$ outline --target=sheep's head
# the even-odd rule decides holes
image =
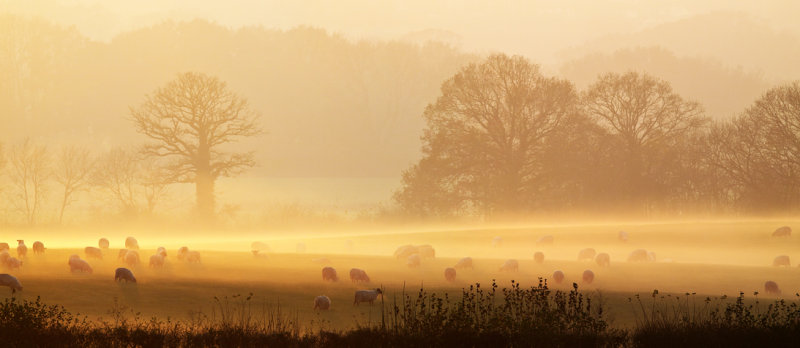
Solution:
[[[380,288],[376,288],[376,292],[379,294],[382,294],[382,290]]]

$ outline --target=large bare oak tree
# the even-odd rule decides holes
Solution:
[[[262,131],[257,123],[258,114],[249,107],[247,100],[231,91],[224,82],[217,78],[200,73],[182,73],[174,80],[147,96],[143,104],[136,108],[131,107],[131,115],[137,130],[154,141],[144,148],[145,154],[163,158],[167,161],[165,181],[177,183],[195,183],[197,211],[201,216],[210,217],[214,215],[214,185],[217,178],[237,175],[254,164],[253,152],[227,152],[223,147],[242,138],[257,135]]]

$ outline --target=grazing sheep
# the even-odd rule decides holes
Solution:
[[[327,281],[336,282],[338,281],[338,277],[337,273],[335,269],[331,267],[324,267],[322,270],[322,277],[323,281]]]
[[[459,269],[468,268],[473,269],[473,261],[471,257],[465,257],[461,259],[460,259],[454,267],[454,268]]]
[[[79,255],[75,254],[73,254],[69,256],[69,258],[70,260],[75,259],[80,259]]]
[[[790,267],[790,259],[788,255],[782,255],[775,257],[773,261],[773,266],[783,266]]]
[[[780,295],[781,291],[778,286],[776,282],[772,281],[769,281],[765,282],[764,287],[765,293],[775,295]]]
[[[314,310],[329,310],[331,303],[331,302],[330,298],[324,295],[320,295],[322,296],[317,296],[314,300]]]
[[[412,245],[405,245],[398,247],[394,253],[394,255],[397,259],[401,259],[402,258],[407,259],[410,255],[414,254],[418,254],[419,252],[417,247]]]
[[[22,287],[19,281],[15,276],[8,274],[0,274],[0,286],[10,287],[12,295],[17,291],[22,291]]]
[[[537,239],[536,244],[538,245],[553,244],[554,240],[554,237],[551,235],[546,235]]]
[[[36,255],[40,255],[44,253],[45,249],[44,244],[40,241],[35,241],[32,246],[33,253]]]
[[[491,242],[492,247],[501,247],[502,245],[503,240],[502,237],[498,236],[497,236],[493,238]]]
[[[14,257],[10,257],[5,261],[5,265],[7,269],[12,270],[19,269],[22,265],[23,263],[24,262]]]
[[[128,249],[120,249],[118,253],[118,260],[124,260],[125,257],[128,251]]]
[[[305,253],[306,251],[306,245],[303,243],[297,243],[296,248],[296,252],[299,253]]]
[[[594,259],[596,255],[597,254],[595,249],[591,248],[586,248],[581,250],[580,249],[578,256],[578,261],[583,261],[587,260],[590,261],[594,260]]]
[[[355,292],[354,301],[354,305],[358,305],[362,302],[368,302],[371,306],[374,300],[382,293],[381,289],[377,289],[373,290],[359,290]]]
[[[536,251],[534,255],[534,261],[538,264],[542,264],[544,261],[544,257],[545,259],[544,253],[540,251]]]
[[[189,251],[188,247],[184,246],[180,248],[179,248],[177,252],[177,259],[180,260],[184,260],[184,259]]]
[[[110,245],[109,240],[105,238],[100,238],[98,242],[98,246],[102,249],[108,249]]]
[[[102,259],[103,257],[102,252],[100,248],[92,247],[85,247],[84,251],[87,258],[87,259],[91,258]]]
[[[76,255],[71,255],[68,263],[71,272],[74,273],[79,272],[92,274],[93,270],[90,265],[86,261],[81,259]]]
[[[164,257],[165,258],[167,257],[167,253],[165,248],[163,247],[158,247],[156,253]]]
[[[456,278],[456,269],[454,268],[446,268],[444,272],[445,279],[450,282],[454,282]]]
[[[268,245],[262,242],[257,241],[252,243],[251,244],[251,251],[253,255],[257,256],[261,254],[265,254],[271,251]]]
[[[788,226],[782,226],[777,229],[772,233],[772,237],[787,237],[791,236],[792,229]]]
[[[519,265],[517,260],[513,259],[509,259],[504,262],[499,269],[499,271],[504,272],[517,272],[519,268]]]
[[[6,251],[10,250],[10,247],[8,243],[3,243],[5,242],[1,243],[0,244],[0,251],[6,250]]]
[[[354,283],[362,282],[369,283],[370,279],[364,270],[356,268],[352,268],[349,273],[351,281]]]
[[[186,257],[186,261],[189,263],[193,263],[200,264],[201,262],[201,256],[199,252],[197,251],[192,250],[187,252]]]
[[[24,240],[17,240],[18,243],[17,252],[19,258],[23,258],[26,257],[27,253],[27,247],[24,243]]]
[[[595,262],[601,267],[606,267],[610,266],[610,255],[607,253],[600,253],[595,257]]]
[[[124,258],[124,263],[130,267],[134,267],[138,265],[140,263],[140,259],[139,254],[136,250],[128,250]]]
[[[130,269],[120,267],[115,270],[115,276],[114,278],[115,282],[119,282],[125,279],[126,283],[129,282],[137,283],[137,281]]]
[[[557,284],[561,284],[563,281],[565,277],[564,273],[560,270],[555,270],[552,276],[553,281]]]
[[[646,249],[635,249],[628,257],[628,262],[646,262],[650,261],[649,254]]]
[[[583,272],[582,277],[583,282],[588,283],[592,283],[595,277],[594,272],[588,269]]]
[[[422,258],[426,258],[431,259],[435,258],[435,249],[430,245],[421,245],[419,246],[418,247],[418,253]]]
[[[149,261],[149,267],[154,268],[161,268],[164,266],[165,258],[162,254],[158,254],[151,255]]]
[[[0,265],[5,266],[8,261],[11,257],[9,252],[7,250],[4,250],[0,251]]]
[[[133,237],[127,237],[125,241],[125,247],[128,249],[134,249],[138,250],[139,248],[138,241]]]
[[[419,254],[412,254],[414,255],[410,255],[407,259],[407,266],[410,268],[414,268],[419,267],[421,263],[421,259]]]
[[[620,240],[622,242],[627,242],[629,238],[628,233],[624,231],[619,231],[618,234],[618,240]]]

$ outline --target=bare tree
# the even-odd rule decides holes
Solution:
[[[169,174],[168,181],[178,183],[195,183],[197,208],[202,217],[211,217],[214,213],[214,184],[217,178],[237,175],[254,164],[253,152],[240,153],[223,151],[222,147],[241,138],[258,135],[261,131],[256,122],[257,114],[251,110],[245,99],[229,90],[225,83],[216,78],[199,73],[183,73],[153,94],[146,96],[145,102],[137,108],[131,108],[132,119],[137,130],[154,141],[145,147],[146,154],[163,158],[169,161],[165,168]]]
[[[121,211],[125,214],[131,216],[135,216],[138,211],[137,195],[138,155],[136,151],[119,148],[115,148],[99,157],[94,168],[91,180],[92,184],[101,188],[110,194],[112,198],[119,206]]]
[[[62,186],[63,192],[59,216],[59,223],[62,223],[65,210],[75,200],[74,195],[78,192],[89,189],[90,176],[94,164],[88,149],[75,146],[66,146],[61,149],[56,158],[54,170],[53,174],[56,182]]]
[[[18,201],[21,210],[25,216],[26,223],[31,226],[35,225],[45,198],[47,188],[46,184],[51,172],[49,166],[49,156],[45,146],[36,144],[28,138],[21,143],[14,146],[11,150],[9,155],[11,164],[10,173],[12,185],[16,189]]]

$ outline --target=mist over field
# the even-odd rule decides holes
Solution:
[[[435,2],[423,1],[118,1],[0,0],[0,273],[0,295],[8,306],[36,299],[87,315],[95,329],[110,317],[121,327],[141,316],[188,322],[184,334],[236,327],[251,333],[347,332],[367,328],[387,335],[387,314],[410,337],[430,337],[421,327],[471,327],[482,334],[497,329],[527,345],[526,314],[498,308],[495,314],[514,323],[495,327],[477,320],[468,325],[455,301],[448,315],[433,311],[438,295],[509,305],[525,299],[561,304],[550,314],[583,323],[580,329],[538,314],[534,332],[556,321],[566,336],[600,334],[592,346],[646,346],[647,330],[672,328],[673,323],[719,323],[716,316],[745,308],[761,315],[762,302],[784,300],[762,315],[786,320],[768,328],[797,338],[800,245],[795,229],[800,221],[800,62],[800,5],[792,1],[502,1]],[[264,328],[226,321],[250,316],[257,307]],[[479,297],[495,282],[506,299]],[[220,344],[207,341],[198,345],[262,346],[265,341]],[[528,296],[516,295],[514,287],[530,288]],[[11,329],[0,315],[0,334]],[[412,324],[447,317],[441,324]]]

